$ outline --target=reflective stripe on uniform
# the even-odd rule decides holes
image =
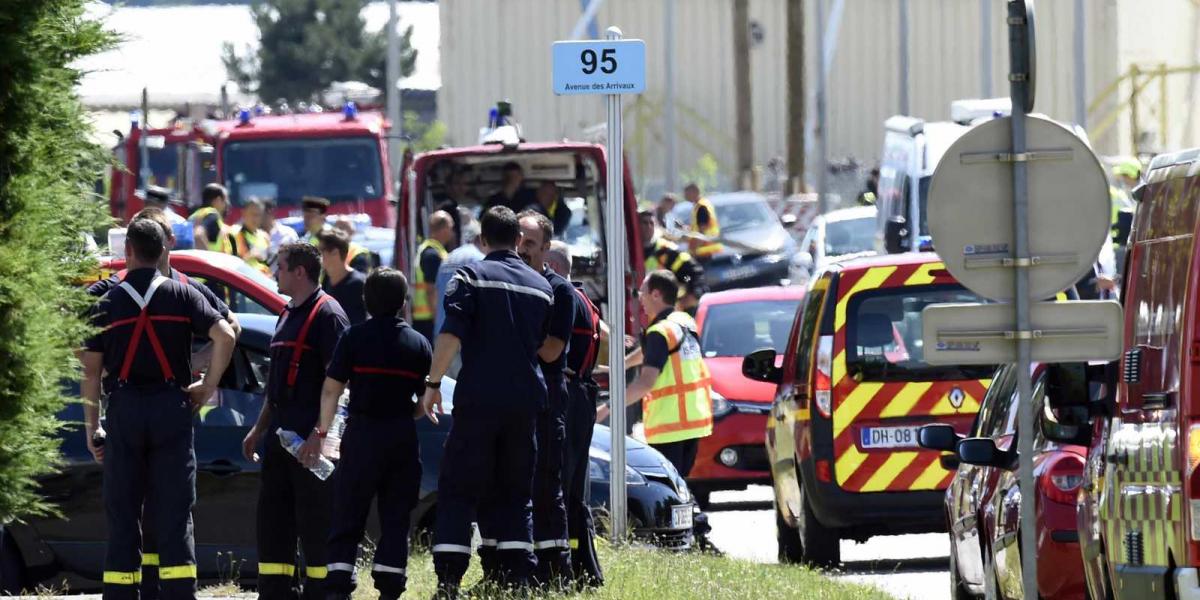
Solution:
[[[579,539],[569,539],[568,542],[569,548],[572,550],[578,550],[580,546],[580,542]]]
[[[258,565],[258,575],[265,575],[294,576],[296,568],[294,564],[280,563],[264,563],[260,562]]]
[[[666,318],[650,326],[647,333],[659,333],[665,338],[670,356],[656,380],[652,390],[645,398],[643,404],[644,435],[649,443],[669,443],[711,435],[713,424],[711,405],[711,378],[703,359],[697,355],[683,358],[683,345],[689,342],[690,331],[694,331],[694,321],[685,313],[672,313]]]
[[[310,566],[305,569],[305,576],[312,579],[323,579],[327,577],[328,569],[324,566]]]
[[[373,565],[372,571],[375,572],[388,573],[402,575],[406,574],[406,569],[402,568],[383,565],[377,563]]]
[[[546,301],[548,304],[553,305],[553,298],[548,294],[536,288],[505,282],[476,279],[462,274],[458,273],[453,277],[464,283],[479,288],[502,289],[508,291],[534,296]]]
[[[497,551],[512,550],[521,550],[532,551],[534,548],[534,544],[528,542],[514,541],[506,541],[497,543]]]
[[[563,548],[565,549],[570,547],[568,540],[562,539],[558,540],[550,540],[534,542],[533,549],[538,550],[553,548]]]
[[[481,546],[490,547],[495,547],[498,542],[496,539],[488,538],[482,538],[481,541]]]
[[[471,554],[471,548],[467,546],[455,544],[435,544],[430,552],[435,553],[452,553]]]
[[[354,565],[347,563],[342,563],[330,563],[326,565],[327,570],[330,572],[340,571],[351,572],[354,570]]]
[[[159,576],[160,580],[182,579],[195,579],[197,576],[197,568],[195,564],[189,564],[185,565],[160,567],[159,572]]]
[[[103,583],[117,585],[135,585],[140,583],[142,579],[140,571],[131,572],[104,571],[103,576]]]
[[[144,566],[158,566],[160,558],[158,554],[154,553],[147,553],[143,555],[141,564]]]

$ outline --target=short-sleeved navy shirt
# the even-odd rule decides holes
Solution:
[[[179,271],[171,269],[167,276],[171,279],[182,283],[186,283],[202,295],[209,305],[223,318],[227,318],[230,312],[228,305],[223,301],[208,287],[195,279],[187,277]],[[119,286],[122,275],[127,272],[123,271],[108,278],[97,282],[88,287],[87,293],[95,297],[101,297],[110,290]]]
[[[589,377],[596,363],[599,341],[594,338],[593,307],[580,294],[586,294],[583,288],[583,284],[579,282],[572,282],[576,299],[574,309],[574,314],[571,340],[566,352],[567,360],[567,366],[580,377]],[[587,365],[583,364],[589,357],[591,351],[591,363]]]
[[[462,341],[462,364],[455,392],[455,407],[484,404],[494,407],[519,406],[542,408],[546,405],[546,386],[538,364],[537,353],[545,337],[548,318],[553,301],[552,288],[543,276],[529,267],[511,249],[491,252],[483,260],[460,267],[448,284],[443,302],[445,319],[441,332],[454,335]]]
[[[665,337],[661,333],[648,333],[643,336],[643,365],[661,370],[665,367],[670,351]],[[672,313],[674,309],[667,309],[662,312],[652,321],[651,325],[664,319]]]
[[[325,292],[318,290],[299,305],[288,307],[278,320],[270,351],[271,363],[267,387],[267,396],[274,411],[274,423],[272,428],[281,427],[305,436],[315,427],[319,414],[321,392],[326,374],[326,367],[332,359],[335,346],[343,331],[349,327],[349,322],[342,308],[334,301],[328,301],[321,305],[308,332],[294,386],[289,386],[287,380],[296,340],[315,303]]]
[[[322,289],[336,300],[343,310],[351,325],[362,323],[366,321],[368,317],[365,305],[364,290],[366,276],[354,269],[350,269],[345,277],[335,285],[331,284],[330,279],[327,275],[322,284]]]
[[[154,332],[161,346],[175,383],[183,388],[192,382],[191,358],[193,334],[207,334],[213,325],[223,319],[193,287],[168,279],[153,292],[146,306]],[[91,311],[91,323],[102,330],[85,342],[85,350],[102,353],[105,371],[104,388],[110,392],[116,388],[127,350],[131,347],[136,320],[142,310],[138,303],[124,288],[115,287],[104,294]],[[162,368],[147,334],[143,333],[138,340],[127,383],[137,386],[158,384],[166,381]],[[151,283],[159,273],[154,267],[130,270],[123,279],[141,296],[146,296]]]
[[[432,351],[428,341],[400,317],[373,317],[362,324],[352,326],[341,335],[326,373],[328,377],[350,385],[349,413],[382,418],[405,417],[404,422],[411,426],[416,397],[424,392],[424,381],[430,370]]]
[[[577,299],[576,293],[570,281],[548,268],[544,268],[543,274],[552,289],[553,301],[547,328],[547,335],[560,339],[567,344],[559,358],[551,363],[546,363],[539,360],[546,378],[561,379],[563,370],[566,366],[568,350],[574,325]]]

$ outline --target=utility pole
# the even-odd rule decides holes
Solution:
[[[981,98],[993,98],[993,87],[992,34],[992,0],[980,0],[980,48]]]
[[[899,60],[899,113],[903,115],[911,115],[909,88],[910,64],[909,47],[909,0],[899,0],[898,8],[899,12],[899,46],[898,50]]]
[[[751,99],[751,88],[749,24],[749,0],[733,0],[734,49],[735,103],[737,138],[737,176],[739,184],[750,175],[753,166],[753,125]]]
[[[678,167],[675,104],[676,100],[675,71],[675,30],[676,0],[664,0],[664,87],[663,126],[665,142],[665,172],[664,191],[674,191],[678,184]]]
[[[398,190],[399,189],[400,169],[402,160],[401,141],[403,134],[403,123],[400,82],[400,42],[397,30],[399,19],[395,0],[388,0],[389,16],[387,27],[387,44],[385,93],[387,114],[392,126],[387,136],[389,164]],[[390,197],[394,190],[386,190]]]
[[[807,97],[805,75],[805,4],[803,0],[787,0],[787,56],[788,121],[787,160],[788,186],[784,191],[785,196],[794,189],[802,192],[805,187],[805,172],[806,162],[805,147],[806,101]]]

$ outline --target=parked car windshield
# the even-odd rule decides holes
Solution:
[[[378,198],[384,194],[379,145],[373,138],[365,137],[237,141],[228,143],[222,151],[226,185],[234,206],[242,206],[247,197],[274,198],[281,207],[298,207],[302,196],[320,196],[335,202]]]
[[[956,284],[951,285],[887,288],[856,294],[850,300],[849,313],[854,316],[847,323],[846,351],[848,368],[862,375],[864,379],[875,381],[921,381],[963,379],[987,379],[993,372],[996,366],[932,366],[924,361],[922,310],[928,305],[946,303],[974,303],[983,301],[980,297]]]
[[[765,202],[756,200],[730,203],[723,203],[715,206],[720,226],[723,231],[736,231],[741,230],[774,227],[779,227],[779,219]]]
[[[709,308],[701,335],[701,346],[704,357],[734,356],[741,357],[760,349],[771,348],[780,353],[784,350],[798,305],[800,300],[772,300],[714,305]]]
[[[872,215],[864,218],[839,220],[826,223],[825,254],[829,256],[838,256],[874,250],[875,238],[875,219]]]

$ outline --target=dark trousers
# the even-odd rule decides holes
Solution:
[[[144,505],[152,519],[162,599],[195,598],[196,590],[196,572],[191,511],[195,501],[196,462],[193,447],[192,415],[187,394],[178,388],[163,385],[150,388],[121,388],[111,394],[107,407],[103,492],[108,529],[103,592],[104,598],[138,599],[143,565],[141,526]]]
[[[559,586],[564,585],[571,572],[567,513],[563,488],[565,479],[563,473],[567,417],[567,397],[566,382],[560,377],[547,376],[546,380],[548,393],[548,408],[538,415],[536,432],[538,449],[533,484],[533,531],[534,549],[538,562],[536,576],[539,584]]]
[[[452,427],[447,439],[439,479],[439,501],[433,551],[434,566],[440,585],[458,587],[471,559],[472,521],[492,524],[487,538],[495,543],[499,584],[515,586],[527,585],[535,565],[532,540],[531,492],[536,453],[535,426],[537,410],[524,399],[489,398],[486,405],[456,397]]]
[[[312,600],[325,600],[326,591],[324,586],[327,570],[327,540],[331,525],[332,501],[332,486],[330,481],[322,481],[302,465],[281,446],[273,432],[266,440],[257,510],[258,582],[259,597],[263,600],[304,598]],[[297,537],[303,550],[303,571],[297,564]]]
[[[341,446],[341,457],[334,475],[333,524],[328,543],[328,569],[327,588],[331,593],[350,594],[356,587],[355,568],[358,547],[363,537],[372,502],[377,496],[381,533],[375,553],[372,574],[375,587],[384,599],[399,597],[405,589],[410,516],[419,496],[421,473],[418,443],[412,419],[408,415],[387,420],[354,413],[350,418]]]
[[[435,334],[434,329],[434,320],[414,320],[412,323],[412,328],[422,335],[432,344],[434,341]]]
[[[590,492],[589,453],[596,417],[596,400],[598,388],[594,382],[568,378],[567,427],[566,448],[563,473],[572,573],[576,585],[597,587],[603,584],[603,574],[596,555],[594,541],[595,531],[589,504]]]
[[[699,437],[675,442],[660,444],[650,444],[652,448],[658,451],[674,465],[681,477],[687,478],[694,464],[698,449]]]

